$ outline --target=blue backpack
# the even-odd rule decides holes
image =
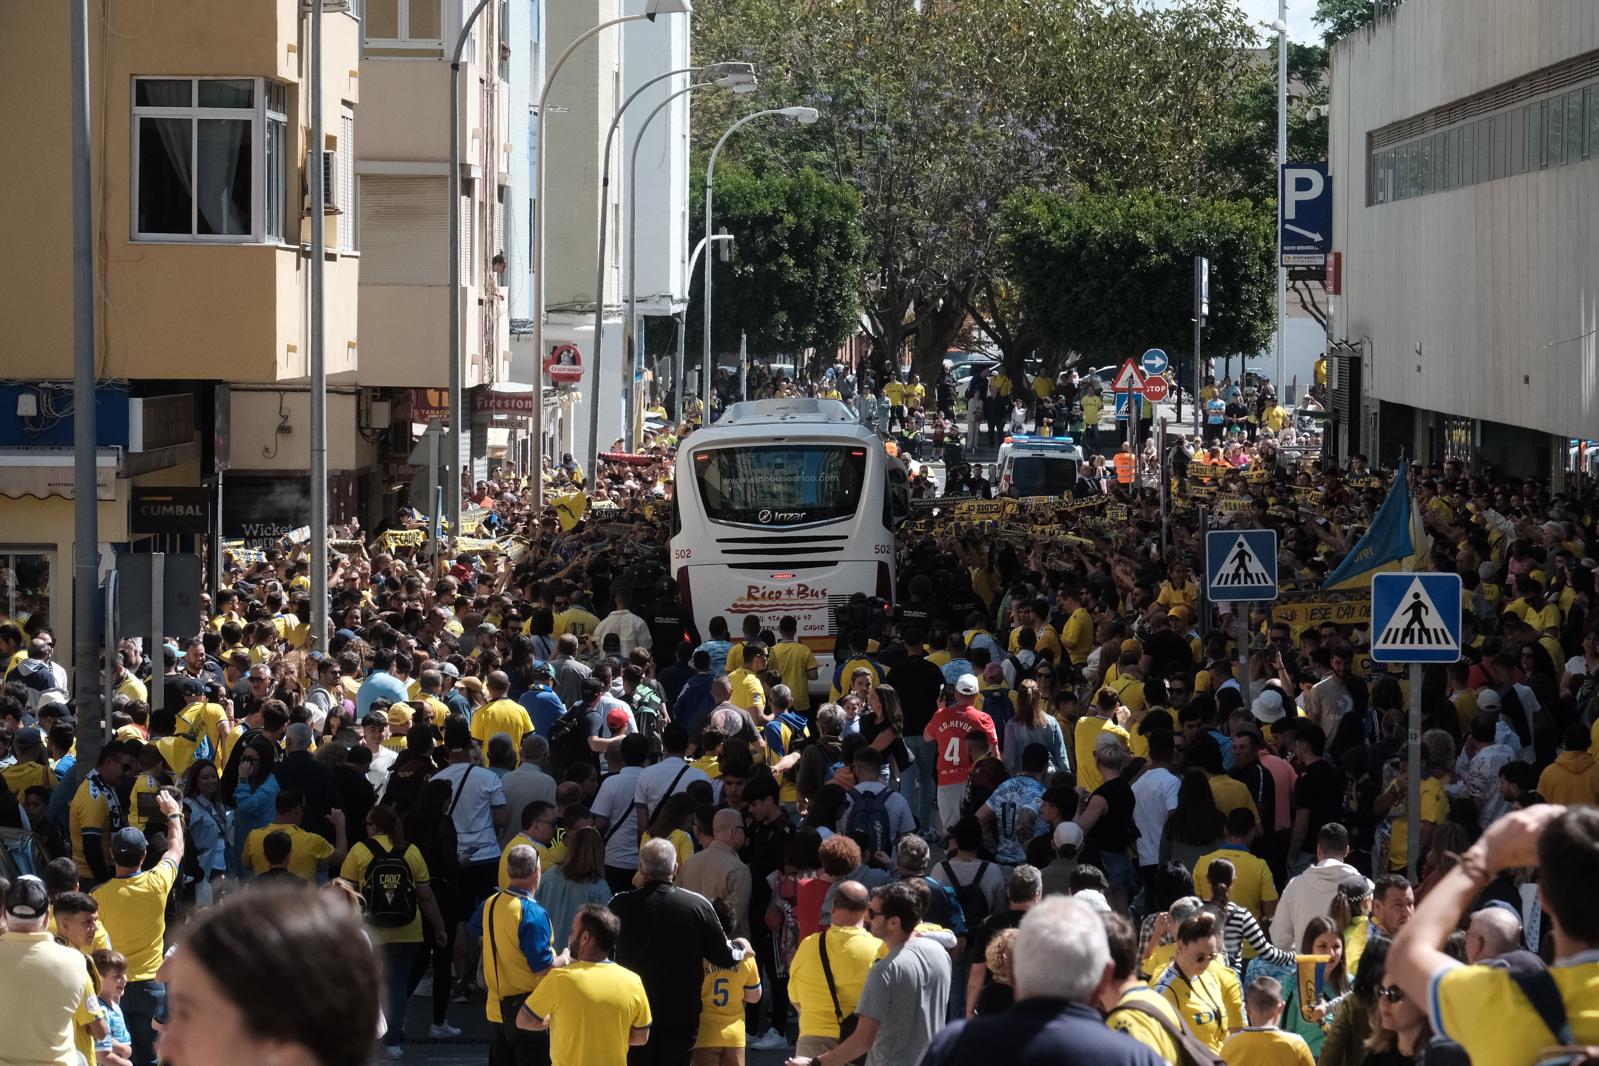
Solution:
[[[849,790],[852,802],[847,819],[846,830],[850,835],[861,834],[862,848],[868,857],[878,851],[891,855],[893,849],[892,830],[887,808],[887,788],[864,792],[859,787]]]

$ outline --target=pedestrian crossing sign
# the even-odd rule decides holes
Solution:
[[[1277,536],[1275,530],[1213,530],[1206,533],[1206,595],[1213,602],[1252,602],[1275,601],[1278,596],[1277,567]]]
[[[1461,620],[1462,584],[1459,574],[1396,572],[1373,575],[1372,583],[1372,635],[1371,656],[1374,662],[1400,663],[1452,663],[1461,657]]]

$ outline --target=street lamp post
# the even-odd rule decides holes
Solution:
[[[795,106],[755,112],[734,122],[716,143],[708,161],[704,191],[705,203],[704,234],[708,237],[713,233],[713,183],[715,166],[718,155],[733,133],[747,123],[766,116],[784,116],[804,125],[814,124],[820,115],[815,107]],[[712,279],[712,258],[706,255],[703,284],[702,398],[703,406],[702,425],[709,426],[711,419],[712,372],[711,351]]]
[[[1288,85],[1287,72],[1288,29],[1287,24],[1287,0],[1278,0],[1278,18],[1272,25],[1278,36],[1278,103],[1277,152],[1279,186],[1278,193],[1279,217],[1281,217],[1284,190],[1283,185],[1283,165],[1288,162],[1287,135]],[[1285,337],[1287,290],[1287,275],[1282,263],[1281,225],[1279,221],[1276,271],[1277,275],[1277,325],[1275,343],[1276,370],[1275,379],[1279,397],[1286,400],[1285,363]]]
[[[448,339],[449,361],[447,384],[449,416],[447,453],[451,475],[448,480],[445,496],[446,514],[452,536],[459,536],[462,505],[461,432],[464,419],[461,356],[461,319],[460,300],[461,272],[460,88],[462,55],[473,26],[490,0],[478,0],[462,24],[452,55],[450,70],[448,199],[449,203],[449,288]]]
[[[634,381],[639,369],[641,351],[638,344],[636,277],[636,200],[638,155],[645,134],[657,115],[676,99],[692,91],[709,86],[728,88],[737,93],[752,92],[757,86],[752,67],[747,64],[723,64],[746,69],[712,82],[693,84],[666,97],[645,118],[639,127],[630,156],[628,175],[628,261],[626,285],[628,304],[624,327],[624,349],[625,363],[623,377],[624,396],[626,400],[625,431],[628,450],[635,448],[634,432],[635,418],[633,409]],[[693,268],[691,264],[685,276],[692,279]],[[681,350],[677,362],[682,363]]]
[[[678,351],[674,376],[674,410],[673,415],[674,425],[681,424],[683,416],[682,395],[685,383],[685,347],[683,334],[686,312],[678,316],[679,326],[679,336]],[[697,243],[690,257],[686,273],[687,278],[692,278],[699,258],[709,242],[731,242],[733,238],[731,234],[704,235]]]
[[[561,53],[545,78],[536,107],[535,199],[531,240],[534,267],[533,300],[534,381],[531,432],[534,444],[533,471],[533,506],[535,515],[543,509],[543,398],[544,322],[544,246],[545,182],[548,137],[546,137],[547,99],[554,81],[562,67],[579,46],[605,29],[640,20],[654,21],[659,14],[689,13],[693,10],[691,0],[650,0],[644,13],[622,16],[602,22],[578,35]]]
[[[694,89],[711,86],[732,88],[747,86],[754,89],[753,67],[746,63],[720,63],[702,67],[688,67],[663,73],[646,81],[631,93],[618,108],[608,131],[603,154],[596,265],[593,355],[590,370],[592,384],[587,469],[592,472],[597,469],[597,457],[601,372],[603,360],[604,277],[606,265],[606,241],[608,225],[608,194],[610,182],[610,158],[614,137],[626,110],[646,89],[670,77],[699,72],[718,74],[713,80],[694,84],[667,97],[667,102]],[[632,197],[632,174],[628,177],[630,202]],[[636,159],[638,139],[632,156]],[[631,414],[627,423],[631,434]]]

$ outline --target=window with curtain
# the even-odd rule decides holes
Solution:
[[[133,153],[134,239],[242,242],[283,239],[288,172],[287,88],[256,78],[176,78],[142,77],[135,79]]]

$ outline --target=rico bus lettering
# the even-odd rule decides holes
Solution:
[[[787,599],[818,600],[825,600],[829,594],[827,588],[816,588],[803,583],[790,587],[780,587],[776,588],[760,585],[747,585],[743,599],[759,601],[774,601]]]

